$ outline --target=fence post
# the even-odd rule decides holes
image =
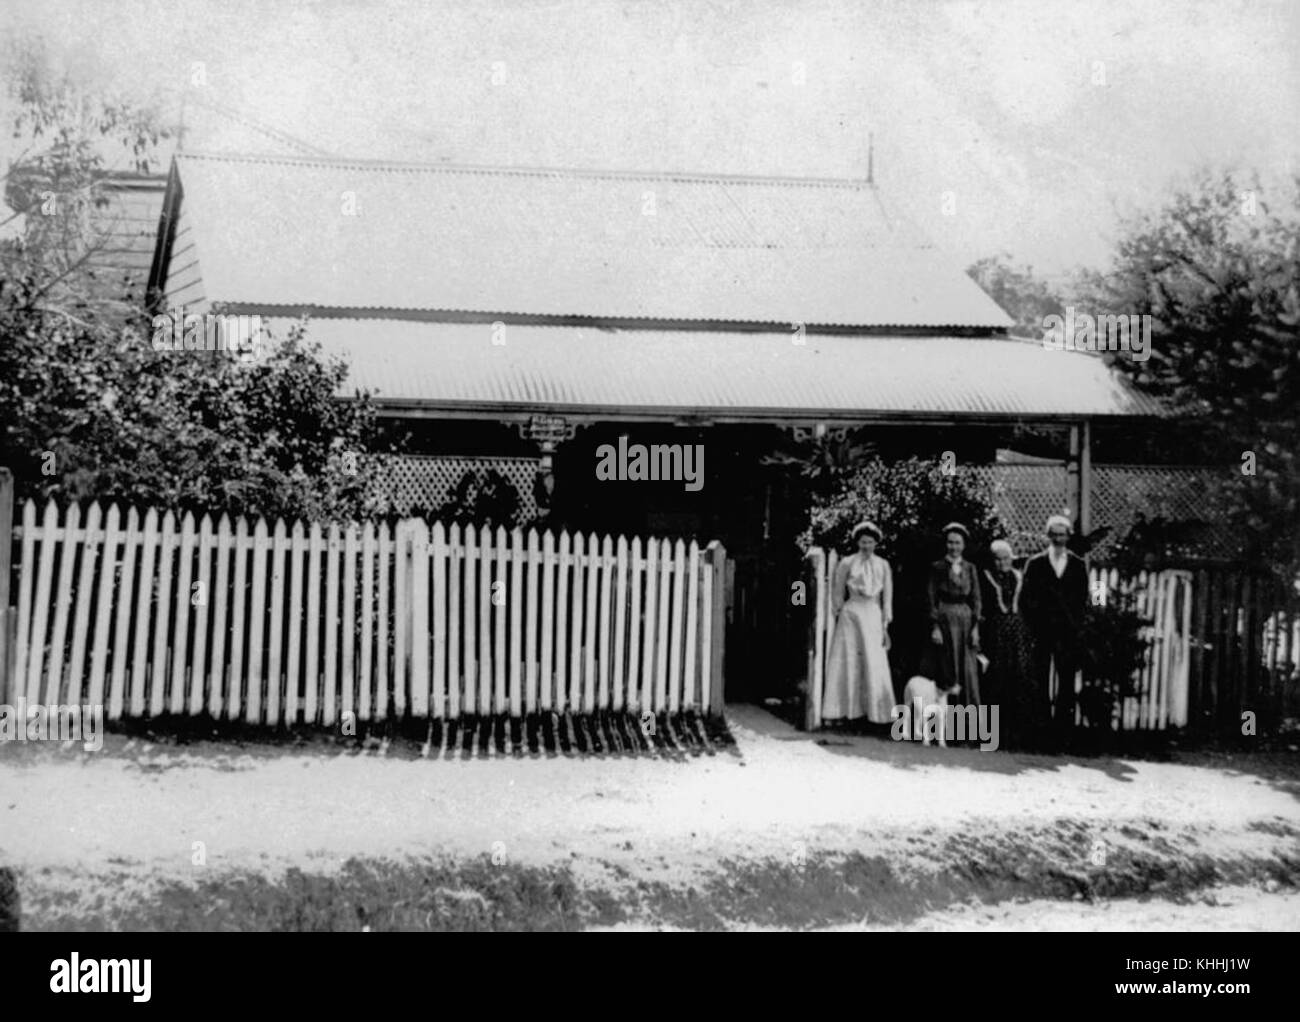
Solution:
[[[710,609],[712,616],[711,634],[712,648],[708,653],[712,659],[710,672],[711,684],[709,714],[719,718],[723,716],[725,701],[725,679],[726,605],[728,600],[725,546],[715,540],[711,545],[711,569],[713,573],[712,591],[713,605]]]
[[[825,552],[820,547],[812,547],[805,558],[805,579],[809,578],[807,568],[811,566],[811,594],[813,605],[809,623],[809,665],[805,709],[805,729],[811,731],[818,730],[822,724],[821,711],[824,683],[824,633],[826,626],[827,616],[825,604],[827,593],[825,578],[827,563]]]
[[[0,702],[10,703],[11,652],[14,644],[11,640],[11,630],[13,614],[10,609],[10,586],[12,567],[14,483],[11,471],[6,468],[0,468]]]
[[[808,731],[815,731],[818,725],[817,712],[814,695],[815,685],[817,628],[815,602],[807,615],[806,632],[806,670],[804,716],[804,728]],[[815,601],[815,582],[812,569],[815,550],[809,549],[802,562],[802,581],[805,592],[805,607],[808,608],[808,590],[813,589],[813,600]]]

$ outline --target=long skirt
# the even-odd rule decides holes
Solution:
[[[821,717],[827,720],[856,719],[865,715],[872,723],[888,723],[893,719],[892,711],[896,701],[884,639],[884,628],[881,604],[878,598],[852,597],[843,606],[838,616],[829,651]]]
[[[1042,724],[1045,702],[1038,690],[1032,637],[1027,625],[1019,614],[1006,614],[993,619],[987,641],[991,662],[985,676],[982,694],[986,701],[999,706],[1001,741],[1002,748],[1020,744]]]
[[[979,666],[971,636],[974,621],[971,607],[963,603],[945,603],[940,605],[938,625],[942,636],[942,646],[937,651],[937,679],[947,690],[958,684],[961,691],[948,698],[950,703],[965,704],[977,704],[981,702]]]

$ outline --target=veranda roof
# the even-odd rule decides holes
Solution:
[[[436,323],[400,320],[323,318],[308,321],[306,337],[321,344],[324,354],[345,356],[352,368],[346,388],[374,390],[380,405],[417,414],[580,413],[607,418],[699,417],[717,421],[825,420],[971,418],[1059,418],[1159,415],[1156,402],[1131,390],[1096,354],[1044,349],[1040,343],[1004,337],[796,335],[792,332],[732,333],[679,330],[622,330],[579,327]],[[272,328],[282,336],[283,320]]]

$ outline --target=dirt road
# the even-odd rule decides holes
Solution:
[[[1300,884],[1300,796],[1292,783],[1204,767],[1107,759],[1070,759],[935,748],[863,737],[814,739],[752,706],[728,709],[736,746],[707,757],[424,759],[412,747],[360,752],[324,746],[153,745],[111,734],[101,752],[34,744],[0,746],[0,862],[20,869],[27,926],[74,926],[92,919],[112,925],[117,899],[146,900],[163,886],[209,884],[229,875],[276,880],[292,869],[328,878],[347,862],[484,862],[504,869],[563,870],[582,891],[609,892],[613,925],[731,925],[975,927],[1094,928],[1098,904],[1154,895],[1148,925],[1186,926],[1176,901],[1192,899],[1186,918],[1214,929],[1216,899],[1226,927],[1298,928],[1295,893]],[[678,891],[699,895],[691,911],[673,909]]]

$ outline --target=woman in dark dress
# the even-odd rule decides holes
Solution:
[[[963,552],[969,533],[963,525],[953,522],[944,527],[948,555],[931,566],[928,581],[928,599],[932,627],[931,636],[935,675],[934,680],[948,690],[960,685],[960,691],[949,698],[949,702],[979,704],[981,700],[978,655],[979,649],[979,623],[982,613],[980,581],[974,565],[964,559]]]
[[[1033,689],[1034,678],[1032,636],[1019,608],[1023,574],[1012,567],[1013,550],[1005,540],[997,540],[990,547],[995,566],[984,573],[988,588],[985,595],[986,649],[990,662],[985,678],[984,695],[986,701],[999,707],[1000,747],[1007,748],[1024,741],[1027,730],[1035,727]]]

